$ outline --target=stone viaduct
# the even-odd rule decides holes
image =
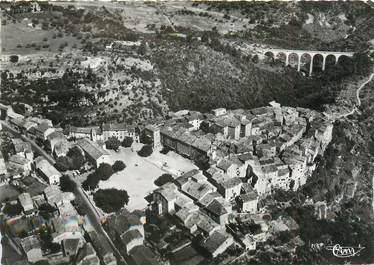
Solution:
[[[335,64],[337,64],[339,60],[340,57],[343,56],[352,57],[354,54],[354,52],[340,52],[320,51],[300,50],[284,49],[280,49],[271,48],[267,49],[262,49],[262,52],[261,52],[264,57],[269,55],[273,57],[274,58],[279,58],[279,56],[283,54],[286,58],[285,63],[286,66],[289,65],[289,60],[290,56],[295,55],[297,56],[297,71],[300,71],[301,65],[301,61],[302,57],[310,56],[310,65],[309,74],[311,77],[313,70],[313,61],[314,57],[318,55],[322,56],[323,59],[322,64],[322,70],[324,71],[325,69],[326,61],[329,56],[333,56],[335,60]]]

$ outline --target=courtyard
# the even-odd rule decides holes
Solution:
[[[125,169],[112,175],[108,181],[100,181],[99,188],[105,189],[110,188],[123,189],[127,191],[130,197],[129,202],[126,208],[131,211],[137,209],[144,209],[147,205],[147,201],[143,198],[151,193],[156,187],[153,181],[163,174],[168,173],[177,176],[192,169],[197,168],[193,163],[193,162],[171,151],[166,154],[163,154],[158,151],[154,151],[150,157],[141,157],[136,153],[144,145],[140,144],[133,144],[132,148],[123,148],[122,146],[118,152],[108,150],[112,164],[117,160],[123,161],[126,165]]]

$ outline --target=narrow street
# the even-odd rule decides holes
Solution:
[[[68,175],[70,179],[71,180],[76,183],[75,195],[79,200],[85,204],[87,211],[87,215],[90,222],[90,223],[97,233],[103,235],[107,240],[107,242],[103,242],[103,244],[108,244],[112,248],[113,252],[117,259],[119,265],[120,264],[127,264],[126,262],[104,229],[101,224],[101,216],[91,201],[88,197],[88,196],[82,188],[79,182],[70,174],[68,174]]]

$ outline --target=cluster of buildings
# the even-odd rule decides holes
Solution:
[[[258,201],[261,196],[265,196],[278,189],[295,190],[306,183],[308,177],[315,168],[315,160],[318,155],[322,155],[331,139],[333,126],[329,120],[317,112],[302,108],[283,107],[272,101],[269,106],[250,110],[238,110],[228,111],[222,108],[214,110],[211,114],[183,111],[174,114],[170,120],[145,127],[144,132],[153,144],[154,148],[167,148],[198,162],[205,161],[206,167],[201,170],[193,170],[175,178],[172,182],[165,184],[154,191],[150,206],[153,212],[159,216],[174,216],[182,227],[188,230],[192,236],[204,235],[200,243],[213,258],[238,241],[235,234],[225,228],[241,213],[257,214],[258,210]],[[255,248],[255,239],[251,237],[242,238],[239,243],[247,249]]]
[[[32,117],[27,118],[14,112],[10,106],[0,105],[1,120],[6,120],[8,125],[20,134],[19,138],[12,138],[8,147],[1,152],[0,167],[1,180],[0,185],[10,184],[23,192],[15,200],[7,202],[8,207],[21,210],[11,214],[6,211],[2,214],[3,227],[3,234],[8,238],[8,242],[19,255],[25,256],[29,263],[35,263],[46,259],[52,264],[70,263],[79,264],[100,264],[100,259],[92,245],[85,238],[85,232],[83,226],[84,218],[79,215],[73,204],[75,197],[72,192],[62,192],[59,187],[61,174],[50,162],[40,156],[34,157],[32,144],[24,139],[22,135],[26,135],[38,142],[42,142],[46,150],[54,153],[58,157],[57,151],[59,146],[67,143],[67,139],[58,129],[54,128],[49,120]]]
[[[105,124],[100,128],[83,128],[69,127],[67,135],[59,128],[55,128],[50,120],[32,117],[28,117],[15,113],[11,106],[0,105],[0,119],[5,122],[1,124],[20,134],[18,138],[12,138],[6,152],[0,152],[0,185],[11,185],[23,191],[15,200],[7,202],[3,207],[20,208],[20,212],[12,213],[5,211],[2,220],[4,229],[3,233],[9,240],[9,244],[30,263],[46,260],[51,264],[75,264],[79,265],[94,264],[117,265],[117,259],[107,239],[92,226],[87,216],[80,216],[75,207],[75,195],[70,192],[62,192],[59,186],[62,175],[52,164],[41,156],[34,157],[33,144],[37,144],[56,158],[66,155],[72,146],[76,146],[90,163],[97,167],[102,163],[108,162],[109,154],[103,147],[103,141],[113,136],[123,140],[126,136],[132,137],[134,141],[139,141],[139,133],[119,125]],[[144,228],[145,218],[143,213],[130,213],[124,210],[120,215],[115,215],[107,220],[109,232],[119,246],[119,252],[135,265],[150,265],[159,264],[158,257],[151,249],[144,244]],[[100,132],[97,138],[93,137],[96,131]],[[86,134],[89,130],[90,135]]]
[[[93,165],[98,166],[102,163],[107,162],[109,156],[105,149],[105,143],[109,138],[114,137],[121,141],[128,137],[132,138],[133,142],[139,142],[140,135],[140,131],[138,127],[121,124],[107,123],[101,126],[85,127],[79,127],[69,126],[64,130],[54,127],[51,120],[34,117],[26,117],[14,112],[11,106],[7,106],[0,104],[0,120],[6,120],[13,129],[19,133],[26,136],[40,145],[44,146],[55,158],[66,156],[72,145],[77,145],[86,157]],[[31,165],[33,159],[30,144],[25,142],[22,144],[30,146],[29,150],[20,151],[25,157],[27,153],[29,157],[22,158],[18,155],[11,159],[16,164],[25,165],[26,170],[26,158]],[[0,160],[0,172],[1,170],[1,158]],[[18,149],[26,148],[21,146]]]
[[[158,216],[174,216],[180,226],[187,230],[194,237],[202,236],[201,245],[213,257],[215,257],[223,252],[230,246],[234,244],[233,236],[226,232],[225,226],[230,223],[230,219],[234,212],[240,212],[257,213],[258,196],[255,190],[251,186],[244,183],[238,178],[231,178],[227,175],[219,173],[213,175],[205,174],[201,171],[196,169],[188,172],[176,178],[173,182],[167,183],[154,191],[150,206],[152,211]]]
[[[149,200],[151,212],[158,216],[173,216],[173,220],[180,227],[186,230],[211,257],[215,257],[227,250],[230,246],[239,245],[248,250],[255,250],[257,241],[264,238],[249,234],[240,234],[228,228],[241,214],[257,216],[259,198],[267,195],[278,189],[295,190],[305,184],[308,177],[315,168],[317,156],[322,155],[331,140],[333,124],[321,114],[308,109],[284,107],[273,101],[269,106],[248,110],[228,110],[221,108],[205,114],[191,111],[181,111],[171,114],[171,118],[142,127],[112,124],[90,127],[69,127],[64,130],[54,127],[49,120],[32,117],[24,117],[12,111],[11,107],[0,105],[0,118],[7,121],[14,130],[33,139],[56,157],[65,156],[72,145],[78,146],[88,161],[97,167],[102,163],[108,162],[109,155],[103,146],[105,141],[114,136],[122,142],[128,136],[136,142],[145,141],[157,150],[165,149],[171,150],[196,162],[201,170],[196,169],[174,176],[173,180],[156,189]],[[53,221],[43,224],[53,231],[53,242],[62,246],[62,256],[71,260],[76,260],[78,264],[95,264],[99,260],[96,253],[105,264],[117,264],[111,249],[94,229],[84,222],[72,206],[68,195],[59,193],[57,187],[61,174],[47,161],[40,157],[34,158],[31,144],[20,139],[12,139],[13,149],[6,159],[0,156],[0,173],[23,177],[34,171],[50,185],[42,195],[32,196],[26,192],[20,195],[19,202],[22,206],[24,215],[18,219],[32,218],[44,202],[54,206],[56,210]],[[158,264],[154,253],[144,245],[144,230],[142,216],[125,211],[108,219],[108,227],[122,255],[129,257],[137,264]],[[20,248],[25,252],[40,257],[40,251],[33,249],[41,244],[33,233],[22,233]],[[83,236],[82,229],[95,247],[86,242]]]
[[[228,111],[222,108],[214,110],[213,113],[205,114],[187,111],[176,113],[172,119],[144,127],[144,133],[150,140],[155,148],[168,148],[199,163],[204,161],[209,173],[219,172],[227,174],[231,177],[247,178],[245,182],[250,182],[259,194],[268,194],[273,188],[290,189],[296,190],[306,182],[306,178],[314,168],[314,161],[318,155],[322,155],[332,137],[333,124],[318,112],[302,108],[281,107],[277,102],[271,102],[270,106],[249,110],[236,110]]]
[[[123,256],[129,257],[129,264],[143,265],[156,265],[161,264],[157,257],[154,253],[149,247],[145,245],[145,236],[144,225],[146,222],[146,218],[143,213],[139,211],[135,211],[131,213],[124,209],[121,212],[108,218],[107,220],[107,224],[109,236],[113,239],[118,249]]]
[[[60,155],[66,155],[68,148],[68,143],[66,137],[60,132],[52,126],[52,122],[50,120],[31,117],[26,118],[22,115],[15,113],[11,107],[2,105],[0,104],[0,120],[6,120],[12,129],[21,135],[18,137],[12,138],[6,151],[6,154],[1,153],[0,166],[0,171],[2,178],[2,185],[12,180],[20,179],[27,176],[35,172],[41,178],[50,185],[58,185],[60,180],[61,174],[50,162],[40,156],[35,158],[34,155],[32,144],[24,139],[23,136],[26,135],[38,142],[42,142],[47,150],[52,151],[57,158]],[[61,150],[63,150],[63,154],[59,154]],[[4,155],[6,156],[4,160]]]
[[[77,212],[72,202],[75,198],[74,194],[69,192],[62,192],[57,185],[51,185],[46,187],[42,193],[32,196],[28,192],[21,193],[16,201],[7,202],[12,205],[21,205],[22,212],[14,216],[8,216],[5,212],[4,219],[4,231],[13,247],[20,255],[24,255],[31,264],[39,261],[48,259],[57,263],[66,262],[71,262],[76,260],[76,256],[80,250],[86,243],[82,226],[83,218]]]
[[[69,139],[74,139],[87,138],[93,141],[106,141],[111,137],[115,137],[122,142],[126,137],[132,138],[134,142],[139,142],[140,131],[138,127],[130,125],[122,124],[109,123],[105,123],[101,126],[83,127],[70,126],[64,131]]]

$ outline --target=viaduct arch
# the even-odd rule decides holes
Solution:
[[[339,60],[340,57],[343,56],[351,57],[355,54],[352,52],[341,52],[319,51],[303,50],[281,49],[276,49],[270,48],[268,49],[263,49],[262,52],[262,56],[264,57],[268,54],[272,54],[274,59],[275,58],[276,58],[280,55],[284,54],[286,59],[285,60],[285,66],[289,65],[289,59],[291,55],[296,55],[297,57],[297,71],[300,71],[301,67],[301,58],[306,55],[310,57],[310,63],[309,76],[311,76],[313,71],[313,61],[314,57],[318,55],[322,56],[323,60],[322,61],[322,71],[326,70],[325,69],[327,56],[333,56],[335,60],[335,64],[337,64]]]

